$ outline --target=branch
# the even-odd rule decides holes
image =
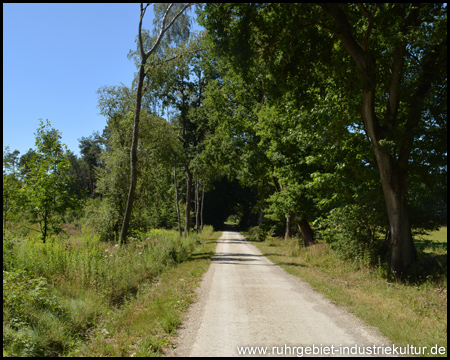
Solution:
[[[370,16],[362,4],[363,3],[358,3],[358,5],[362,14],[368,18],[370,17]]]
[[[363,49],[364,53],[366,51],[369,38],[370,34],[372,30],[374,17],[375,14],[377,9],[377,5],[375,2],[374,7],[374,8],[371,15],[369,21],[369,25],[366,34],[363,44]]]
[[[420,60],[413,54],[406,49],[406,54],[416,61],[418,65],[419,63],[420,65]]]
[[[409,109],[405,126],[405,132],[407,136],[406,142],[402,143],[398,158],[398,162],[406,168],[409,155],[413,146],[414,133],[421,118],[424,107],[425,99],[429,92],[433,84],[440,76],[438,69],[446,63],[446,58],[439,56],[446,53],[447,35],[441,43],[437,44],[426,53],[423,58],[421,73],[417,82],[417,86],[410,100]]]
[[[392,65],[389,92],[389,97],[385,117],[385,122],[390,130],[394,126],[395,120],[397,114],[399,103],[400,84],[402,75],[402,71],[404,62],[404,56],[406,45],[403,43],[396,46],[393,57],[393,61]]]
[[[321,5],[325,12],[329,14],[333,19],[336,25],[337,29],[337,33],[343,45],[347,51],[354,60],[359,68],[360,66],[361,58],[363,57],[363,53],[362,49],[355,39],[354,39],[348,19],[345,13],[341,9],[338,4],[323,4]]]
[[[142,22],[145,15],[146,10],[150,3],[148,3],[144,8],[142,2],[140,5],[140,12],[139,31],[139,39],[141,55],[141,59],[143,59],[145,55],[144,48],[143,50],[142,31]]]
[[[167,26],[165,26],[165,22],[167,18],[169,12],[173,5],[173,4],[174,3],[170,4],[165,13],[163,17],[160,33],[155,43],[148,53],[144,55],[143,60],[144,58],[144,64],[148,58],[156,49],[165,33],[173,24],[184,11],[194,3],[190,3],[184,6],[182,10],[175,16]]]
[[[151,65],[154,66],[163,65],[161,64],[169,62],[171,61],[179,57],[180,57],[193,53],[204,50],[204,48],[201,48],[197,49],[190,51],[186,53],[179,54],[167,59],[161,60],[161,62],[157,63],[156,62],[152,62]],[[148,75],[146,71],[146,76]]]
[[[326,27],[322,24],[318,22],[315,24],[319,26],[323,29],[327,31],[336,35],[339,35],[336,32]]]
[[[41,231],[39,230],[37,230],[27,226],[22,226],[24,227],[31,230],[41,233]]]
[[[164,62],[168,62],[178,57],[179,57],[193,53],[204,50],[204,48],[201,48],[197,49],[190,51],[186,53],[179,54],[167,59],[163,60]]]
[[[393,57],[393,61],[391,71],[391,75],[389,91],[389,97],[385,117],[385,122],[390,130],[395,124],[395,118],[397,114],[399,103],[399,96],[401,79],[405,53],[407,53],[406,44],[403,40],[399,40],[396,45]],[[407,29],[412,25],[417,23],[418,9],[411,11],[401,28],[401,33],[406,34]]]

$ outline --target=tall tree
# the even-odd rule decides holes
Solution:
[[[212,38],[220,55],[225,57],[233,64],[233,68],[249,82],[254,73],[249,71],[263,59],[260,78],[265,85],[265,93],[269,102],[279,99],[287,92],[296,93],[299,105],[310,106],[311,94],[326,92],[326,87],[318,86],[327,77],[340,85],[342,101],[352,106],[358,106],[363,127],[375,155],[382,185],[390,226],[391,248],[391,271],[398,276],[406,275],[417,257],[412,237],[406,198],[408,170],[414,161],[414,145],[419,144],[417,140],[433,131],[442,132],[446,127],[446,106],[435,99],[446,98],[447,30],[446,4],[302,4],[293,5],[273,4],[208,4],[204,10],[202,23]],[[447,152],[441,148],[435,148],[437,152]],[[318,75],[317,68],[323,72]]]
[[[130,218],[133,205],[137,179],[137,147],[139,135],[139,126],[141,106],[143,85],[146,73],[145,66],[149,57],[157,50],[164,36],[176,21],[191,4],[185,5],[178,13],[172,14],[171,11],[175,4],[169,4],[162,15],[159,33],[151,48],[146,52],[144,48],[144,44],[142,38],[142,24],[147,8],[150,4],[144,6],[141,2],[140,7],[139,34],[138,35],[139,40],[140,60],[136,100],[132,142],[130,154],[131,171],[130,178],[130,185],[120,238],[122,244],[126,242]]]

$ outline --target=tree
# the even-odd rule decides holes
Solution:
[[[100,136],[98,132],[94,132],[91,136],[87,137],[83,137],[77,140],[80,142],[79,147],[84,161],[88,164],[89,172],[89,187],[92,198],[94,198],[95,194],[94,187],[94,178],[93,171],[94,167],[99,166],[100,162],[101,146],[102,141]]]
[[[163,14],[161,20],[161,24],[159,33],[151,48],[146,52],[144,48],[144,44],[142,38],[142,22],[147,8],[150,4],[145,5],[145,8],[141,2],[140,9],[139,34],[138,33],[140,54],[141,59],[139,67],[138,81],[136,101],[135,110],[132,141],[130,156],[131,160],[130,162],[131,166],[130,185],[120,238],[122,244],[126,242],[127,235],[131,213],[133,205],[137,179],[137,147],[139,135],[139,126],[141,106],[143,86],[146,72],[145,66],[148,59],[158,48],[165,34],[175,22],[191,4],[186,5],[174,15],[171,14],[171,10],[174,6],[174,3],[168,5]]]
[[[16,215],[20,206],[20,191],[21,183],[16,173],[16,170],[19,164],[19,152],[17,149],[11,153],[7,145],[3,151],[3,225],[5,230],[7,225],[7,221],[12,219],[14,215]]]
[[[206,68],[208,61],[208,53],[203,43],[203,34],[194,33],[186,42],[179,44],[176,48],[165,45],[163,51],[167,60],[160,62],[159,66],[148,69],[144,97],[148,103],[161,105],[161,113],[164,114],[164,109],[172,114],[171,123],[178,128],[179,139],[182,144],[182,151],[174,154],[175,167],[182,162],[186,176],[185,228],[184,233],[186,237],[191,225],[192,190],[193,184],[197,182],[197,177],[192,166],[194,158],[202,152],[202,143],[209,131],[207,120],[202,105],[206,85],[214,74]],[[156,105],[148,111],[157,111]],[[136,53],[131,53],[130,57],[136,58]],[[196,210],[200,209],[197,205]]]
[[[120,229],[126,205],[130,165],[127,154],[131,145],[133,117],[133,105],[135,94],[132,90],[123,85],[122,86],[104,87],[99,90],[99,106],[101,114],[107,116],[107,125],[103,131],[104,145],[100,158],[102,166],[96,168],[97,183],[96,188],[96,193],[101,194],[100,201],[88,201],[88,211],[92,224],[100,233],[102,239],[110,241],[114,239],[119,241]],[[138,161],[136,191],[134,209],[130,218],[129,233],[140,231],[145,231],[149,228],[173,228],[176,224],[176,216],[173,201],[175,194],[172,184],[173,176],[173,164],[174,154],[180,153],[181,145],[178,140],[175,127],[164,119],[151,112],[151,102],[144,96],[142,104],[139,142],[137,148],[137,154]]]
[[[325,93],[324,78],[333,79],[340,86],[342,102],[359,107],[361,123],[375,155],[390,224],[391,252],[391,271],[398,277],[407,275],[416,258],[407,206],[407,187],[408,171],[416,160],[414,147],[419,144],[417,140],[433,132],[442,133],[446,126],[446,107],[440,99],[446,98],[447,33],[446,4],[376,4],[372,5],[352,4],[301,4],[293,5],[271,4],[207,5],[204,10],[202,23],[207,29],[221,55],[229,59],[236,71],[244,74],[244,78],[249,79],[249,70],[262,60],[261,75],[268,101],[278,100],[288,92],[296,94],[299,104],[311,105],[309,95],[316,92]],[[441,154],[446,152],[440,145],[432,150]]]
[[[25,198],[25,206],[33,216],[32,222],[38,222],[44,244],[50,232],[58,232],[60,228],[59,222],[55,215],[60,214],[68,207],[72,206],[72,200],[68,191],[69,181],[67,174],[70,166],[68,155],[67,147],[60,142],[61,138],[61,134],[58,130],[52,129],[49,120],[45,123],[41,120],[36,133],[36,150],[34,155],[27,160],[27,166],[29,170],[22,190]]]

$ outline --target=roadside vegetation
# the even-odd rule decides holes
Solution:
[[[258,229],[253,228],[244,235],[273,262],[279,265],[289,273],[311,284],[314,289],[320,292],[337,304],[345,307],[368,324],[376,327],[397,346],[413,345],[418,346],[447,346],[447,227],[442,227],[437,231],[432,232],[416,241],[419,257],[417,277],[401,282],[392,277],[388,267],[366,265],[363,260],[351,261],[344,259],[325,242],[321,241],[308,247],[304,247],[302,240],[297,238],[284,239],[277,237],[258,238]]]
[[[127,245],[120,247],[116,244],[99,241],[99,236],[87,227],[77,230],[69,226],[66,235],[51,236],[44,245],[39,236],[30,233],[21,238],[16,230],[4,232],[3,254],[3,356],[64,356],[68,355],[105,356],[155,355],[160,354],[170,335],[181,320],[181,314],[194,299],[194,290],[202,275],[207,269],[215,248],[215,242],[221,233],[213,232],[212,227],[205,227],[201,234],[192,234],[182,239],[176,231],[155,229],[131,239]]]

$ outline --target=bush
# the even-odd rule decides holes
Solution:
[[[205,225],[202,230],[201,232],[201,236],[203,239],[207,239],[212,237],[214,232],[214,229],[212,225]]]
[[[380,256],[384,256],[387,250],[383,239],[379,236],[386,229],[372,220],[377,214],[372,214],[370,210],[357,205],[349,205],[331,210],[329,216],[325,219],[321,218],[315,221],[314,226],[319,227],[318,234],[329,243],[331,248],[344,260],[352,260],[359,264],[366,266],[373,266],[378,264]]]
[[[258,225],[253,227],[251,227],[248,231],[249,240],[254,241],[258,240],[259,241],[261,230]]]
[[[273,237],[275,232],[275,228],[273,227],[269,228],[264,226],[261,228],[258,226],[253,226],[255,227],[251,227],[248,231],[249,236],[249,240],[262,242],[266,240],[268,238]]]
[[[111,241],[113,242],[118,241],[119,232],[121,228],[121,223],[123,219],[123,214],[120,214],[114,203],[108,198],[101,201],[98,197],[95,199],[89,199],[85,207],[86,223],[91,226],[99,234],[101,241]]]

